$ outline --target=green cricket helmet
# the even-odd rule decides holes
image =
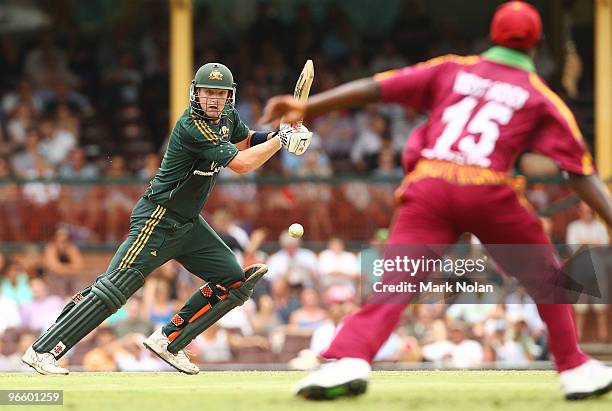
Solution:
[[[233,109],[235,104],[236,90],[237,86],[233,79],[233,76],[228,67],[220,63],[207,63],[198,69],[191,84],[190,91],[190,106],[192,111],[192,115],[198,118],[213,120],[227,116]],[[198,88],[205,88],[229,90],[229,96],[219,117],[213,118],[207,115],[201,104],[202,102],[206,108],[208,101],[201,102],[198,93]]]

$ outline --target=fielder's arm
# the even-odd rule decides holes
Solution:
[[[265,142],[238,152],[238,154],[229,162],[228,167],[234,171],[241,174],[246,173],[258,168],[271,158],[281,147],[281,142],[279,137],[275,136]]]
[[[605,221],[609,227],[612,227],[612,199],[606,186],[597,174],[592,174],[587,176],[569,173],[569,183],[573,190]]]
[[[307,117],[328,112],[333,110],[364,105],[381,100],[382,96],[381,88],[378,82],[371,77],[350,82],[331,89],[313,96],[306,101],[297,101],[293,96],[287,95],[279,96],[271,98],[265,107],[261,122],[265,123],[279,121],[284,115],[284,121],[290,123],[295,122]]]

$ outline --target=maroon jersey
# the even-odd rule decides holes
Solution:
[[[507,48],[495,47],[480,56],[442,56],[420,64],[389,72],[382,73],[375,76],[381,87],[383,102],[399,104],[430,113],[428,122],[417,129],[409,139],[404,152],[403,161],[406,172],[410,171],[418,159],[444,160],[463,165],[477,166],[507,173],[512,166],[518,154],[525,151],[534,151],[552,158],[561,169],[577,174],[586,175],[593,173],[592,159],[584,143],[580,130],[572,113],[564,103],[543,81],[535,72],[531,60],[526,55]]]

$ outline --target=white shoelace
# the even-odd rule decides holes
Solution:
[[[193,365],[190,360],[190,356],[193,354],[186,349],[182,349],[184,350],[179,350],[176,354],[170,353],[170,354],[174,356],[177,361],[181,362],[185,362],[185,361],[190,364]],[[166,351],[169,344],[169,339],[164,339],[166,340],[162,342],[163,347]]]
[[[38,354],[38,357],[39,361],[45,365],[50,365],[56,368],[61,368],[57,363],[56,359],[55,358],[52,354],[48,353],[43,353],[45,354]]]
[[[188,351],[189,350],[184,349],[178,351],[176,355],[175,353],[176,358],[182,361],[186,361],[190,363],[191,363],[190,358],[190,356],[193,354]]]

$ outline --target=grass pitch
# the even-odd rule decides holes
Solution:
[[[367,393],[363,396],[327,402],[310,402],[292,397],[291,386],[306,373],[298,372],[229,372],[203,372],[195,377],[176,373],[73,373],[68,376],[42,376],[31,373],[0,374],[0,389],[64,389],[64,405],[61,409],[95,411],[105,410],[116,411],[154,410],[175,411],[211,411],[215,410],[238,411],[261,411],[348,410],[352,411],[429,410],[477,411],[482,410],[612,410],[612,395],[581,403],[566,402],[562,399],[555,374],[547,371],[398,371],[373,373]],[[2,406],[2,409],[33,410],[48,409],[42,406],[23,405],[19,406]],[[48,410],[59,409],[57,405]]]

